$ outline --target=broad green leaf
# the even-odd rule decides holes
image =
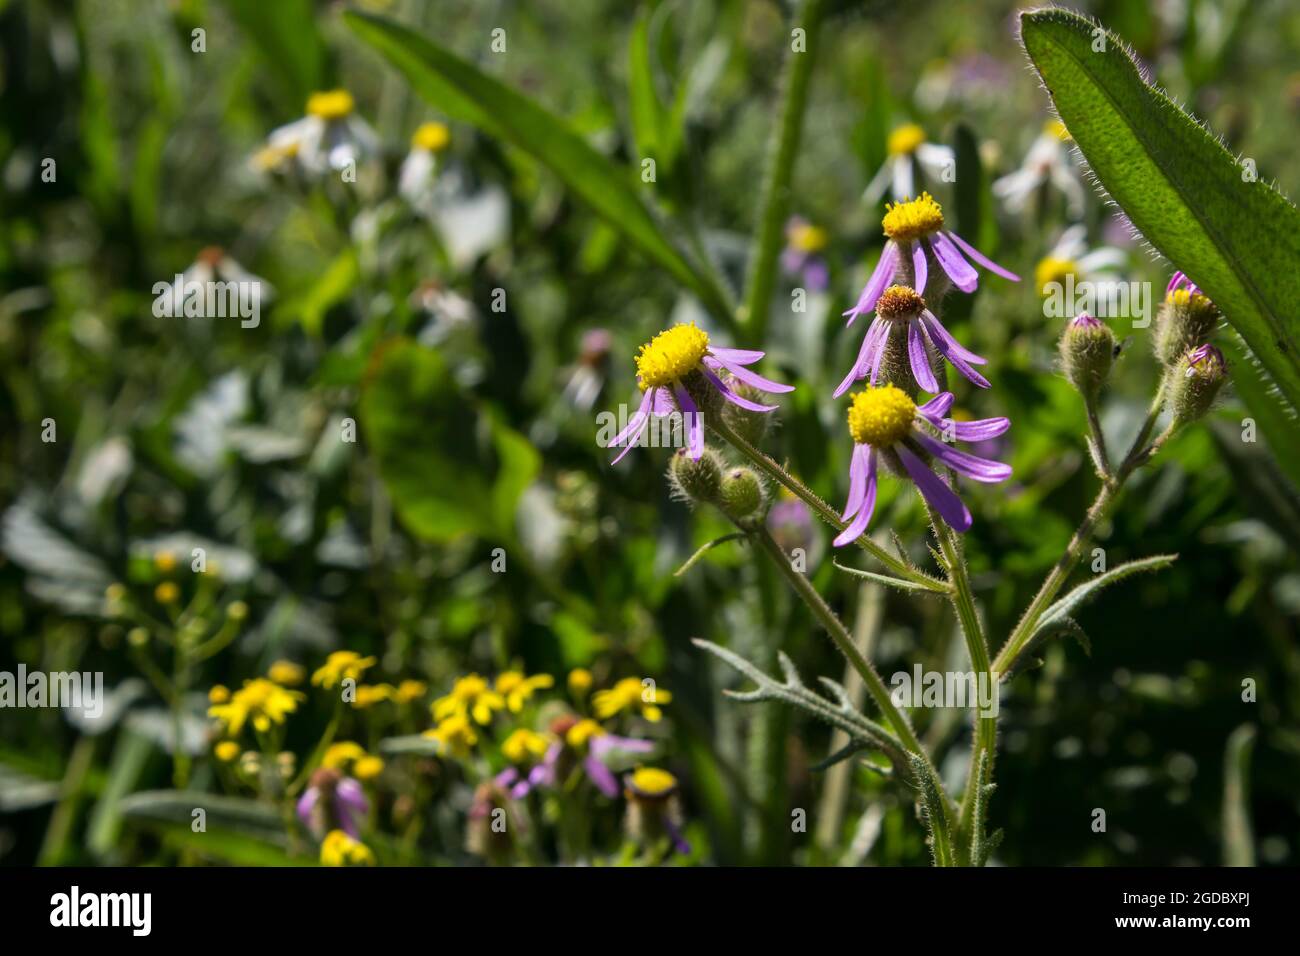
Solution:
[[[482,410],[457,387],[438,352],[403,339],[379,346],[361,397],[361,424],[400,519],[419,537],[441,541],[466,533],[509,540],[512,536],[515,512],[521,493],[535,477],[541,464],[537,453],[524,438]]]
[[[1214,300],[1294,408],[1300,408],[1300,309],[1300,213],[1279,191],[1234,157],[1212,134],[1143,78],[1121,41],[1086,18],[1060,9],[1042,9],[1021,15],[1022,41],[1061,118],[1101,184],[1147,240]]]
[[[603,157],[560,118],[439,45],[386,18],[349,10],[344,16],[355,32],[402,72],[418,94],[447,115],[470,124],[529,153],[553,171],[576,194],[650,258],[656,261],[692,292],[723,322],[733,321],[719,290],[665,235],[634,188],[634,172]]]
[[[630,118],[638,155],[645,157],[654,157],[667,168],[669,164],[663,152],[666,118],[655,87],[650,46],[650,12],[643,10],[638,13],[629,41],[628,58],[629,105]]]

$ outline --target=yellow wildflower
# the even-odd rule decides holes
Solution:
[[[360,709],[366,709],[384,701],[394,699],[397,689],[388,683],[375,685],[362,685],[357,687],[353,707]]]
[[[268,671],[268,678],[278,684],[291,687],[298,686],[304,681],[306,674],[305,669],[299,664],[285,660],[280,660],[273,663]]]
[[[347,770],[352,764],[361,760],[366,757],[366,751],[358,743],[347,741],[335,743],[329,746],[322,758],[322,766],[328,769]]]
[[[505,697],[490,688],[487,681],[476,673],[457,679],[450,693],[434,702],[432,712],[434,719],[440,722],[453,715],[471,714],[477,723],[486,724],[490,722],[494,712],[502,709],[506,706]]]
[[[663,715],[659,705],[669,703],[673,697],[668,691],[657,689],[652,682],[644,685],[638,678],[626,678],[618,682],[613,688],[597,692],[592,699],[597,718],[607,719],[625,711],[639,709],[643,717],[652,722],[658,722]]]
[[[592,686],[593,677],[590,671],[584,668],[574,668],[568,675],[567,682],[570,693],[574,696],[580,698],[585,696]]]
[[[364,781],[374,780],[383,771],[385,764],[381,758],[371,755],[367,755],[354,762],[353,773],[357,779]]]
[[[356,866],[369,866],[375,864],[374,854],[365,845],[349,836],[344,831],[335,829],[329,832],[322,843],[320,855],[320,863],[325,866],[335,867]]]
[[[518,713],[536,690],[551,688],[554,684],[554,678],[546,673],[527,677],[523,673],[515,671],[507,671],[498,676],[495,687],[496,692],[504,696],[511,712]]]
[[[437,741],[441,746],[443,752],[457,758],[467,757],[479,739],[473,725],[463,712],[453,714],[440,722],[437,727],[425,731],[423,736]]]
[[[180,595],[179,587],[173,582],[169,581],[165,581],[157,585],[154,592],[155,599],[160,604],[167,605],[176,603],[179,599]]]
[[[240,748],[238,742],[227,740],[217,744],[214,749],[214,754],[218,760],[224,763],[229,763],[235,760],[240,754]]]
[[[222,704],[228,702],[231,695],[229,689],[223,685],[218,684],[213,686],[208,693],[209,702],[213,704]]]
[[[394,698],[398,704],[412,703],[424,697],[429,689],[425,682],[409,679],[400,682],[395,691]]]
[[[274,725],[283,724],[287,715],[296,710],[298,702],[306,696],[300,692],[288,690],[265,678],[258,678],[251,680],[246,680],[241,688],[233,693],[228,703],[216,704],[209,708],[208,715],[221,721],[225,726],[227,734],[233,737],[239,735],[245,723],[251,722],[257,731],[266,732]]]
[[[330,654],[324,665],[314,672],[311,679],[311,684],[328,688],[336,686],[346,679],[358,680],[368,668],[372,667],[378,661],[374,656],[364,657],[353,651],[338,651]]]
[[[511,763],[521,764],[544,757],[550,745],[549,739],[540,733],[524,728],[519,728],[512,732],[502,744],[502,753]]]

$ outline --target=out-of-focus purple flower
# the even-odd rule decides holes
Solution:
[[[359,821],[364,819],[369,810],[369,803],[359,782],[333,768],[320,768],[312,775],[309,786],[297,802],[297,815],[304,825],[319,839],[329,830],[341,829],[354,839],[359,837]]]
[[[989,483],[1001,482],[1011,475],[1011,467],[951,448],[950,440],[975,441],[998,437],[1011,426],[1007,417],[961,422],[946,417],[955,397],[947,391],[918,407],[906,393],[894,386],[888,385],[855,393],[848,415],[849,429],[855,445],[850,466],[850,487],[843,520],[851,522],[833,543],[837,548],[853,542],[867,530],[876,503],[878,462],[883,456],[897,474],[906,473],[932,508],[954,531],[965,532],[972,525],[971,513],[949,485],[932,470],[926,459],[932,459],[973,480]]]
[[[897,272],[911,273],[911,286],[918,295],[925,295],[929,271],[927,252],[957,288],[964,292],[971,292],[978,286],[978,274],[966,260],[967,256],[986,269],[1013,281],[1019,281],[1019,277],[990,260],[955,233],[944,229],[944,219],[941,207],[927,192],[916,199],[891,205],[882,220],[882,227],[888,239],[877,265],[854,307],[844,313],[850,326],[858,316],[872,311],[884,291],[893,284]]]
[[[773,537],[784,552],[788,554],[797,549],[802,549],[806,552],[812,547],[814,522],[808,506],[799,498],[788,498],[773,505],[768,514],[767,525]]]
[[[787,222],[785,229],[786,245],[781,258],[782,268],[787,274],[800,277],[804,286],[811,291],[824,291],[829,283],[829,271],[825,260],[821,254],[828,244],[828,238],[825,230],[798,216],[793,216]]]
[[[654,750],[654,742],[610,734],[595,720],[565,715],[552,722],[551,729],[556,738],[541,763],[531,771],[526,782],[529,787],[557,787],[566,779],[575,767],[580,765],[587,778],[607,797],[615,798],[619,792],[618,781],[608,764],[619,754],[646,754]]]

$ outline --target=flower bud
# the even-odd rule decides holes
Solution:
[[[876,379],[877,385],[894,385],[915,399],[919,393],[920,387],[913,372],[908,349],[908,321],[890,321],[881,358],[879,373]]]
[[[735,521],[740,522],[761,515],[764,503],[763,488],[756,474],[748,468],[733,468],[727,472],[721,483],[719,504],[724,512]]]
[[[752,445],[757,446],[761,443],[766,433],[771,417],[770,413],[758,412],[740,407],[731,402],[723,402],[721,409],[722,420],[725,424]],[[760,404],[767,402],[767,396],[759,389],[733,379],[728,380],[729,387],[741,397]]]
[[[1205,344],[1188,351],[1170,372],[1170,402],[1176,424],[1186,424],[1202,418],[1212,405],[1227,376],[1225,360],[1221,352],[1212,345]]]
[[[1206,343],[1221,317],[1221,313],[1211,300],[1198,290],[1192,287],[1175,289],[1167,294],[1158,311],[1154,347],[1157,358],[1165,366],[1177,364],[1187,352]]]
[[[1101,388],[1108,376],[1113,362],[1115,343],[1114,335],[1108,326],[1085,312],[1069,322],[1061,339],[1059,348],[1063,371],[1067,379],[1084,397],[1088,403],[1095,402]]]
[[[723,462],[720,455],[712,448],[706,446],[699,459],[691,459],[686,448],[679,449],[670,458],[668,473],[669,481],[676,496],[691,502],[712,502],[718,499],[722,483]]]

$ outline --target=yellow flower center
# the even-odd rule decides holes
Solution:
[[[1036,286],[1042,293],[1046,294],[1046,286],[1052,283],[1064,284],[1067,277],[1072,275],[1078,278],[1078,266],[1073,260],[1048,256],[1037,264],[1035,271]]]
[[[910,397],[900,389],[890,384],[855,393],[848,414],[849,430],[855,443],[871,445],[876,448],[892,446],[908,435],[912,429],[916,411],[916,406]]]
[[[450,137],[448,128],[443,124],[435,122],[427,122],[418,127],[412,137],[411,143],[413,147],[432,152],[440,152],[448,146]]]
[[[943,227],[944,221],[941,207],[928,192],[924,192],[917,199],[890,204],[882,222],[884,234],[891,239],[901,242],[910,242],[937,232]]]
[[[592,738],[604,735],[606,732],[602,726],[594,720],[587,718],[577,722],[565,733],[565,739],[568,745],[576,749],[582,749]]]
[[[641,346],[636,362],[641,390],[664,386],[679,380],[699,366],[708,346],[708,335],[693,324],[679,325],[658,334],[648,343]]]
[[[828,236],[825,229],[810,224],[802,223],[791,228],[789,235],[789,245],[800,252],[815,253],[824,249],[828,243]]]
[[[883,318],[891,320],[910,320],[926,308],[924,299],[911,288],[899,285],[887,287],[876,304],[877,313]]]
[[[894,129],[889,135],[887,141],[887,152],[891,156],[911,155],[925,140],[925,131],[917,124],[907,124]]]
[[[312,93],[308,100],[306,108],[307,114],[327,121],[340,120],[350,115],[354,108],[354,99],[348,91],[339,89],[329,91]]]
[[[642,795],[657,796],[665,794],[673,790],[677,784],[676,778],[670,772],[657,768],[639,768],[632,775],[632,784],[634,789]]]
[[[1203,294],[1183,288],[1179,288],[1168,294],[1165,300],[1173,306],[1181,308],[1191,312],[1207,312],[1216,311],[1216,308],[1211,300]]]
[[[1059,140],[1063,142],[1068,142],[1071,138],[1066,128],[1065,124],[1058,119],[1053,119],[1046,122],[1043,128],[1044,132],[1054,136]]]

